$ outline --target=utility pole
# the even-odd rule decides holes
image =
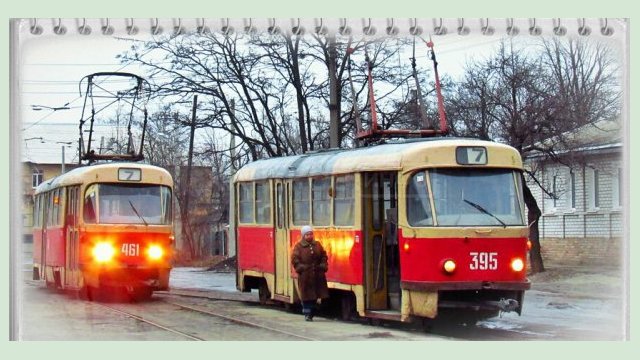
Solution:
[[[329,127],[330,143],[330,148],[339,148],[340,144],[339,123],[340,119],[339,108],[339,99],[337,75],[337,57],[336,40],[334,35],[330,35],[327,37],[328,41],[328,52],[329,56],[328,61],[329,83],[329,99],[330,121]]]
[[[65,168],[65,147],[63,144],[61,147],[62,153],[61,170],[61,174],[64,174],[66,169]]]
[[[196,124],[197,95],[194,95],[192,110],[192,117],[190,123],[190,134],[187,169],[186,182],[183,193],[184,200],[182,209],[183,213],[182,234],[184,239],[186,239],[188,244],[191,256],[195,255],[194,245],[192,241],[190,227],[189,210],[190,190],[191,174],[194,140],[194,136]],[[186,230],[188,226],[189,230]]]

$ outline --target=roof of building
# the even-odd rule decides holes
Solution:
[[[575,152],[603,151],[622,147],[623,141],[622,123],[617,119],[612,120],[603,120],[584,125],[572,131],[567,132],[562,135],[562,142],[560,145],[558,136],[553,137],[538,143],[535,146],[539,148],[549,148],[554,147],[555,153],[560,154],[565,153],[570,151]],[[536,157],[536,151],[531,156]]]

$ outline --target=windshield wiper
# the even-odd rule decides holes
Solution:
[[[131,201],[132,200],[128,200],[129,203],[135,214],[142,220],[146,227],[148,224],[144,218],[144,217],[141,216]]]
[[[465,199],[462,199],[462,200],[481,212],[492,217],[498,221],[505,229],[507,226],[507,224],[503,222],[503,221],[480,205]]]

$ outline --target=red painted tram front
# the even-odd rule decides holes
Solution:
[[[167,290],[174,244],[172,217],[172,178],[166,170],[154,166],[128,163],[123,164],[113,163],[78,168],[44,183],[36,189],[34,205],[34,260],[33,277],[37,280],[44,280],[49,287],[81,291],[91,298],[95,290],[115,287],[127,289],[130,294],[139,299],[149,298],[154,290]]]

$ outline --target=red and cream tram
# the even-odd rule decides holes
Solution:
[[[414,318],[433,318],[450,308],[458,312],[469,309],[469,316],[490,316],[502,311],[522,311],[524,291],[531,287],[526,275],[528,235],[522,191],[522,160],[516,149],[497,143],[468,139],[432,138],[394,143],[349,150],[333,150],[258,161],[248,164],[236,173],[232,181],[231,222],[230,237],[235,241],[238,261],[237,284],[239,291],[258,289],[262,301],[269,299],[289,303],[297,302],[296,275],[289,263],[291,252],[303,225],[312,225],[316,239],[322,243],[329,257],[328,283],[332,300],[339,304],[345,319],[355,312],[364,317],[409,321]]]
[[[90,299],[95,289],[115,287],[126,288],[133,297],[139,299],[149,298],[154,290],[167,290],[174,243],[172,219],[172,176],[165,170],[155,166],[132,163],[111,163],[77,168],[41,184],[35,191],[33,241],[33,280],[45,280],[46,286],[84,292]]]

